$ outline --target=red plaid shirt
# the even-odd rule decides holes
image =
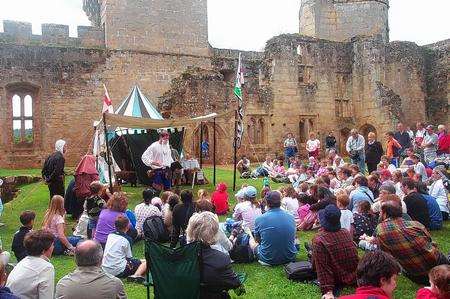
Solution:
[[[426,228],[420,223],[416,221],[406,221],[400,217],[395,219],[386,219],[377,226],[375,233],[380,249],[393,255],[398,261],[406,272],[415,276],[426,276],[430,269],[436,265],[439,258],[439,251],[433,243],[430,235]]]
[[[356,247],[349,232],[345,229],[342,229],[337,232],[329,232],[321,230],[316,234],[312,241],[313,257],[314,264],[320,284],[321,290],[323,294],[334,290],[335,286],[352,285],[356,283],[356,270],[358,262],[358,255]]]

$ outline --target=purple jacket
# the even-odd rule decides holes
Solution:
[[[126,216],[123,212],[119,212],[108,209],[103,209],[100,214],[99,217],[96,228],[95,236],[94,239],[99,242],[102,243],[106,243],[108,235],[113,232],[115,231],[115,221],[118,216],[121,215],[126,217]]]

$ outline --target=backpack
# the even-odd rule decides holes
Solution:
[[[311,262],[307,261],[302,261],[298,262],[292,262],[284,266],[284,270],[288,279],[296,281],[307,281],[314,280],[317,276],[313,269]]]
[[[169,234],[164,224],[163,220],[161,216],[154,215],[149,217],[144,221],[143,226],[143,230],[144,236],[146,241],[153,242],[163,243],[168,241],[169,239]]]
[[[230,250],[229,255],[230,253],[230,258],[236,263],[250,263],[254,261],[255,257],[252,250],[249,245],[249,239],[250,239],[249,235],[243,233],[239,235],[238,235],[236,239],[236,242],[232,249]]]

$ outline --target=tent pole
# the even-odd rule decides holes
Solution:
[[[233,150],[234,148],[233,162],[234,166],[233,171],[233,191],[236,191],[236,177],[237,159],[237,123],[238,113],[236,109],[235,111],[235,116],[234,125],[235,123],[234,130],[234,137]]]
[[[213,121],[213,185],[216,186],[216,118],[214,118]]]
[[[106,157],[108,168],[109,183],[110,187],[110,192],[112,193],[114,192],[113,188],[112,177],[111,166],[110,151],[109,144],[107,136],[107,130],[106,117],[106,113],[103,113],[103,121],[104,135],[106,146],[107,154],[106,152]]]
[[[200,169],[202,169],[203,163],[202,149],[203,137],[203,122],[200,122],[200,135],[199,152],[199,159]]]

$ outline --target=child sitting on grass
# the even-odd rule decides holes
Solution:
[[[429,277],[430,287],[425,287],[418,290],[416,297],[416,299],[446,299],[450,298],[450,265],[441,265],[435,267],[431,269],[428,275]]]
[[[104,190],[104,186],[98,181],[93,181],[90,185],[91,196],[86,199],[85,205],[85,209],[89,217],[88,228],[87,230],[88,238],[92,239],[94,237],[93,234],[95,231],[100,213],[102,209],[106,206],[106,203],[101,196]]]
[[[347,208],[349,204],[350,200],[349,201],[349,196],[345,194],[341,194],[336,197],[337,202],[337,206],[341,211],[341,219],[340,217],[341,228],[347,229],[351,234],[352,232],[352,226],[354,221],[353,217],[353,213],[349,210]]]
[[[108,235],[102,262],[102,267],[105,272],[119,278],[126,278],[130,281],[141,283],[145,281],[144,275],[146,270],[146,261],[133,258],[130,241],[127,235],[130,225],[128,218],[120,214],[115,221],[115,225],[116,231]]]
[[[12,244],[12,250],[16,256],[17,262],[19,262],[28,255],[26,250],[23,244],[24,239],[26,234],[33,229],[34,221],[37,214],[33,211],[27,211],[22,212],[19,218],[22,225],[16,233],[14,234]]]

